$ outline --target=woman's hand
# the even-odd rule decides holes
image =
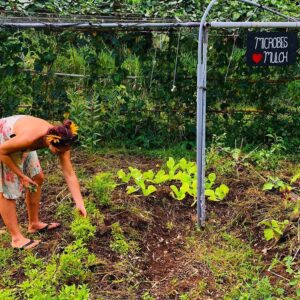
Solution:
[[[76,205],[76,209],[82,217],[86,218],[87,217],[87,213],[85,208],[84,205]]]
[[[22,184],[26,189],[30,187],[31,186],[37,187],[38,185],[37,183],[32,180],[32,179],[27,176],[24,175],[21,179],[21,182]]]

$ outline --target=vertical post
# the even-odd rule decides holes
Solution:
[[[205,217],[206,219],[205,210],[205,143],[205,137],[206,129],[205,131],[206,115],[206,82],[207,56],[208,34],[208,27],[204,27],[204,32],[202,36],[202,40],[199,41],[201,49],[202,58],[201,56],[198,62],[197,75],[197,188],[197,210],[198,224],[205,225]]]

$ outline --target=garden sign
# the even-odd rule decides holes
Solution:
[[[278,66],[291,65],[296,63],[297,51],[297,32],[248,32],[247,49],[247,64],[250,66]]]

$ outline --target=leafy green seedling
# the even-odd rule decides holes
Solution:
[[[120,170],[117,172],[118,178],[122,180],[122,182],[127,183],[128,183],[132,175],[131,174],[131,173],[126,174],[123,170],[122,168],[121,170]]]
[[[153,180],[153,183],[158,184],[164,183],[165,182],[169,180],[169,175],[164,172],[166,171],[162,170],[159,170],[155,176]]]
[[[175,185],[171,185],[170,187],[172,190],[171,194],[173,198],[177,199],[178,200],[182,200],[186,197],[186,193],[188,192],[190,188],[188,183],[183,183],[179,190],[178,189]]]
[[[143,173],[143,179],[145,180],[152,181],[154,177],[155,174],[154,174],[153,170],[149,170],[149,171]]]
[[[178,164],[175,164],[175,160],[171,157],[169,157],[169,160],[167,162],[167,166],[169,170],[169,180],[173,180],[173,179],[175,175],[175,173],[179,166]]]
[[[205,189],[211,189],[212,187],[215,183],[216,178],[216,174],[214,173],[210,173],[206,179],[205,182]]]
[[[263,191],[267,191],[269,190],[276,189],[283,193],[286,192],[288,192],[292,190],[292,187],[281,180],[277,177],[274,177],[270,176],[269,179],[269,181],[264,184],[263,187]]]
[[[188,164],[185,158],[181,158],[183,159],[180,159],[179,164],[179,166],[183,172],[184,171],[187,169]]]
[[[150,186],[144,188],[143,190],[142,188],[142,192],[144,196],[148,196],[153,193],[157,190],[155,186],[151,185],[148,185]]]
[[[264,220],[259,223],[259,225],[264,225],[267,227],[264,231],[264,236],[267,241],[274,239],[277,241],[282,237],[285,229],[289,223],[289,221],[287,220],[282,221],[284,222],[280,222],[276,220]]]
[[[126,190],[127,188],[127,194],[132,194],[138,191],[139,189],[139,187],[135,186],[127,186]]]
[[[226,197],[229,192],[229,187],[224,184],[222,184],[214,190],[212,189],[206,189],[205,192],[205,196],[208,196],[208,199],[212,201],[221,201]]]

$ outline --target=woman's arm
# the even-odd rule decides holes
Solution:
[[[0,161],[2,162],[9,168],[19,177],[20,177],[23,182],[24,186],[27,188],[29,184],[32,184],[37,185],[36,183],[24,174],[23,173],[21,169],[19,168],[11,157],[10,154],[20,151],[25,148],[29,147],[33,141],[32,141],[24,136],[19,136],[21,137],[15,137],[7,141],[0,145]]]
[[[76,175],[71,162],[70,150],[67,151],[59,154],[60,163],[62,167],[63,174],[67,183],[69,189],[76,206],[82,216],[86,217],[87,214],[84,205],[83,199],[80,191],[80,187],[79,182]]]

